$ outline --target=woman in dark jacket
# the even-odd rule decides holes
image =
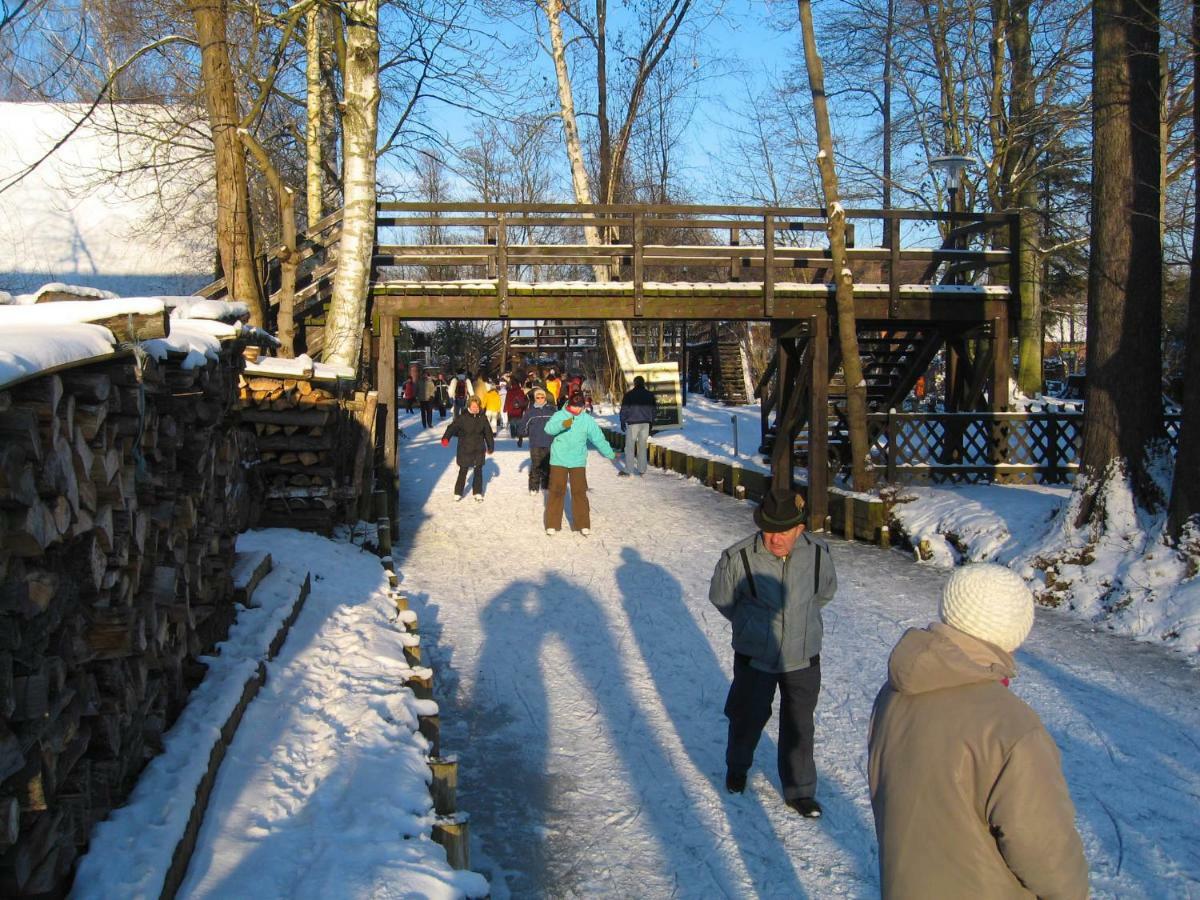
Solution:
[[[545,426],[556,411],[556,407],[550,397],[547,389],[537,384],[530,390],[534,402],[527,407],[521,420],[520,430],[518,434],[530,438],[530,467],[528,480],[530,493],[535,494],[549,486],[549,455],[553,436],[545,434]]]
[[[456,500],[462,500],[468,469],[473,468],[472,492],[476,501],[483,501],[483,467],[486,456],[494,452],[494,436],[491,427],[482,411],[482,404],[479,397],[473,395],[468,399],[465,413],[453,419],[441,439],[442,447],[448,447],[451,437],[458,437],[456,455],[459,471],[455,487]]]

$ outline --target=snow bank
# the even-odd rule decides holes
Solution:
[[[283,528],[245,533],[238,540],[238,552],[270,552],[277,568],[315,573],[310,596],[278,658],[268,666],[268,681],[245,715],[222,766],[181,896],[259,896],[305,898],[352,897],[476,897],[488,894],[488,884],[479,874],[450,870],[442,847],[430,840],[434,816],[429,790],[428,743],[418,732],[418,716],[437,712],[437,703],[417,700],[403,682],[414,672],[404,661],[404,627],[398,624],[380,559],[350,545]]]
[[[191,694],[177,722],[164,737],[164,751],[152,760],[142,773],[127,803],[93,829],[88,853],[80,860],[72,895],[79,900],[102,900],[111,896],[148,897],[160,895],[176,847],[184,834],[193,804],[221,730],[239,703],[246,685],[268,654],[268,647],[293,608],[306,572],[298,569],[275,570],[262,581],[255,594],[256,608],[240,608],[227,640],[217,646],[217,655],[201,659],[209,667],[203,681]]]

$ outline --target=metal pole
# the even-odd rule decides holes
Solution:
[[[734,454],[735,458],[739,457],[739,443],[738,424],[737,415],[731,414],[730,418],[733,431],[733,440]]]

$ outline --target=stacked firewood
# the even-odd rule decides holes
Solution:
[[[233,615],[231,574],[235,536],[247,519],[250,504],[242,463],[247,438],[230,415],[237,398],[241,345],[226,344],[217,360],[195,368],[183,369],[184,353],[170,353],[164,361],[132,356],[45,375],[0,391],[0,896],[60,893],[92,826],[123,800],[204,671],[196,657],[221,638]]]
[[[338,381],[314,379],[310,372],[290,377],[257,373],[251,369],[241,379],[239,393],[243,428],[254,432],[259,458],[254,471],[262,491],[262,503],[258,505],[256,524],[262,527],[292,527],[328,533],[336,523],[355,518],[347,512],[362,491],[363,445],[372,439],[354,425],[370,411],[370,422],[374,421],[374,395],[343,396]]]

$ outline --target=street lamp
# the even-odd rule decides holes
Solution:
[[[974,157],[954,154],[948,154],[933,158],[930,162],[931,168],[945,173],[949,195],[949,212],[959,212],[958,203],[964,173],[978,161]]]

